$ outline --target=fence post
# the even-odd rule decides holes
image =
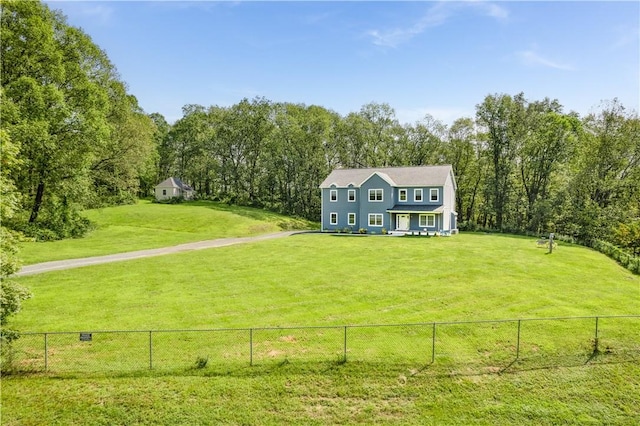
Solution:
[[[249,334],[250,352],[250,366],[253,366],[253,328],[250,328],[249,330]]]
[[[347,361],[347,326],[344,326],[344,335],[343,354],[343,362],[346,363]]]
[[[150,329],[149,334],[149,369],[151,370],[153,366],[152,355],[153,351],[152,340],[152,332]]]
[[[518,360],[519,359],[520,347],[521,326],[521,321],[520,319],[518,320],[517,335],[516,356],[516,360]]]
[[[594,354],[599,352],[599,318],[597,315],[595,318],[595,336],[593,350]]]
[[[44,333],[44,356],[45,368],[45,372],[48,371],[48,334],[46,333]]]
[[[435,361],[435,351],[436,331],[436,324],[434,321],[433,325],[432,334],[432,352],[431,363],[433,364]]]

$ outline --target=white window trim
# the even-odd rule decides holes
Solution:
[[[429,201],[432,202],[439,202],[439,190],[436,188],[431,188],[430,190]],[[434,194],[434,190],[435,192],[436,197],[434,200],[432,196]]]
[[[347,198],[348,202],[356,202],[356,193],[355,189],[349,189],[348,192],[348,196]],[[353,199],[351,199],[351,195],[353,194]]]
[[[400,202],[407,202],[408,200],[408,190],[403,188],[404,189],[399,189],[398,200]],[[405,197],[404,201],[402,198],[402,193],[404,193]]]
[[[336,212],[331,212],[330,215],[330,225],[337,225],[338,223],[338,213]],[[335,221],[332,221],[332,219],[335,214]]]
[[[337,202],[338,200],[338,191],[335,189],[331,189],[330,192],[330,197],[329,195],[330,202]],[[333,196],[335,193],[335,199],[332,198],[334,198]]]
[[[384,218],[383,214],[379,213],[371,213],[369,214],[368,215],[368,225],[371,227],[383,227],[384,225]],[[379,217],[378,216],[380,217],[380,224],[375,224],[376,220],[374,219],[374,223],[372,225],[372,218],[374,218]]]
[[[424,200],[423,195],[423,191],[420,187],[420,189],[416,188],[415,190],[414,188],[414,201],[417,202],[421,202]],[[417,199],[417,194],[420,194],[420,199]]]
[[[419,217],[419,227],[424,228],[435,228],[436,226],[435,214],[420,214]],[[433,220],[431,225],[429,225],[429,219]],[[423,222],[423,218],[424,220],[424,225]]]
[[[356,213],[348,213],[348,225],[350,226],[354,226],[356,223]]]
[[[369,202],[383,202],[384,200],[384,193],[383,189],[379,188],[373,188],[368,190]],[[379,200],[377,199],[372,199],[372,193],[373,195],[377,194],[378,191],[380,191],[381,198]],[[378,196],[374,197],[377,198],[377,197]]]

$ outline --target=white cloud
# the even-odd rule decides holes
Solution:
[[[523,51],[517,52],[517,54],[524,65],[531,66],[541,66],[560,70],[571,71],[576,69],[572,66],[564,63],[558,62],[548,58],[542,56],[533,50],[527,50]]]
[[[366,33],[372,40],[373,44],[384,47],[390,47],[394,48],[403,43],[407,42],[413,38],[421,34],[430,28],[436,27],[444,24],[459,10],[470,7],[480,11],[484,15],[497,19],[504,19],[508,18],[509,14],[505,8],[493,3],[481,1],[451,2],[441,1],[430,7],[425,15],[412,25],[407,27],[403,27],[386,30],[371,30]]]
[[[631,45],[635,43],[636,45],[640,39],[640,32],[637,27],[626,26],[628,27],[619,27],[614,29],[616,40],[611,44],[612,49],[617,49],[626,47]]]

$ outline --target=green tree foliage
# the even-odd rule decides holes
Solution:
[[[443,149],[444,162],[452,165],[458,189],[456,193],[456,205],[461,223],[470,223],[476,216],[477,206],[481,201],[481,188],[486,175],[488,162],[484,153],[484,146],[475,128],[475,124],[471,118],[462,118],[455,121],[448,130],[448,134]]]
[[[79,207],[132,200],[138,189],[138,174],[152,152],[153,123],[139,108],[134,98],[127,94],[124,85],[104,52],[81,30],[67,25],[64,17],[41,3],[8,0],[1,4],[0,79],[4,90],[4,101],[11,104],[11,108],[3,108],[1,127],[21,148],[19,154],[20,166],[10,172],[21,196],[21,204],[12,226],[31,232],[35,235],[55,238],[82,235],[88,225],[77,213]]]
[[[485,194],[486,201],[485,212],[490,224],[501,230],[513,212],[510,208],[513,192],[513,174],[517,141],[523,136],[524,131],[522,123],[524,103],[523,94],[514,96],[504,95],[490,95],[486,97],[482,104],[477,105],[476,110],[477,123],[481,126],[486,134],[487,149],[486,153],[489,159],[490,172],[486,179]]]
[[[18,205],[19,194],[10,177],[10,171],[19,165],[18,155],[19,151],[19,145],[12,142],[8,134],[5,130],[0,129],[0,256],[0,345],[4,351],[5,344],[10,342],[17,337],[16,332],[7,327],[8,319],[20,310],[22,301],[30,297],[30,293],[23,287],[11,280],[11,276],[20,269],[17,244],[20,235],[4,226],[4,222],[12,217]]]
[[[621,223],[614,229],[614,242],[619,246],[627,249],[632,252],[634,256],[640,256],[640,219],[630,221],[630,223]]]
[[[555,175],[570,157],[573,152],[580,127],[580,122],[576,117],[562,114],[561,107],[557,102],[546,99],[544,101],[527,103],[525,115],[521,120],[525,125],[525,130],[522,134],[517,144],[516,161],[522,198],[524,198],[525,214],[518,226],[527,230],[539,232],[543,231],[549,232],[554,230],[547,227],[547,223],[553,220],[553,204],[550,198]]]
[[[170,127],[156,115],[156,141],[159,153],[158,181],[175,174],[193,185],[202,196],[234,203],[259,206],[312,219],[318,219],[320,208],[318,185],[332,169],[340,167],[375,167],[435,164],[452,164],[458,187],[456,202],[461,226],[472,229],[477,226],[521,232],[562,232],[581,239],[597,228],[597,237],[612,235],[615,225],[638,217],[639,208],[638,197],[638,118],[614,102],[600,112],[581,119],[574,113],[565,114],[558,100],[529,101],[522,93],[514,96],[496,94],[487,96],[477,108],[476,120],[461,117],[448,127],[429,115],[413,125],[400,125],[392,108],[386,104],[371,103],[343,117],[322,107],[270,102],[262,98],[246,99],[230,107],[189,105],[184,108],[184,117]]]
[[[619,223],[628,223],[640,217],[640,121],[636,112],[629,112],[615,100],[604,104],[599,112],[590,114],[583,121],[584,130],[581,134],[575,157],[571,164],[572,172],[561,196],[562,203],[560,225],[563,232],[574,235],[583,240],[605,239],[610,241],[615,226]]]

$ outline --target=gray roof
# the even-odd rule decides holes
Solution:
[[[170,177],[155,186],[158,187],[171,187],[180,188],[187,191],[192,191],[193,189],[188,185],[183,182],[178,178]]]
[[[378,168],[348,169],[334,169],[325,180],[320,184],[320,188],[328,188],[332,185],[339,187],[345,187],[352,185],[358,188],[375,173],[387,181],[392,186],[398,187],[403,186],[444,186],[449,175],[451,175],[454,187],[456,185],[451,165],[441,165],[437,166],[392,167]]]

